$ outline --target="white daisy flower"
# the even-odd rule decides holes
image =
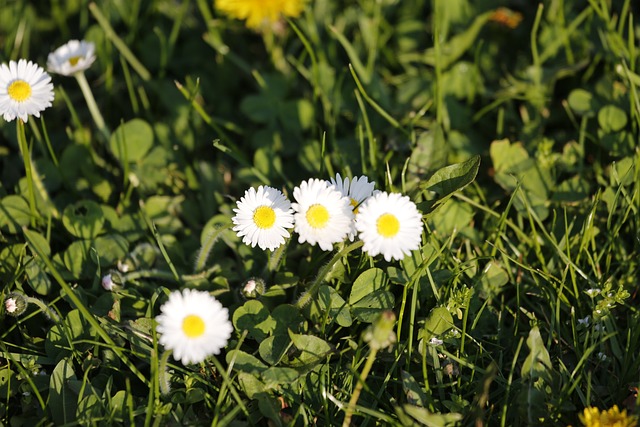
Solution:
[[[71,40],[48,55],[47,65],[48,71],[54,73],[66,76],[69,76],[87,69],[92,65],[96,58],[95,53],[95,43],[75,40]]]
[[[218,354],[222,348],[226,346],[233,330],[228,311],[223,305],[207,292],[189,289],[181,291],[173,291],[170,295],[168,301],[161,306],[161,314],[156,317],[157,325],[156,329],[160,336],[159,341],[165,348],[173,351],[173,357],[186,365],[192,363],[199,363],[212,354]]]
[[[346,178],[343,179],[339,173],[337,173],[335,179],[331,178],[328,182],[330,185],[334,185],[337,190],[341,192],[342,195],[348,197],[353,208],[354,216],[358,211],[358,206],[374,193],[375,182],[369,182],[366,176],[357,177],[352,179]],[[348,236],[349,240],[353,241],[357,232],[355,228],[355,222],[352,222],[352,226]]]
[[[397,193],[380,192],[367,199],[360,207],[356,216],[356,228],[359,232],[360,239],[364,242],[362,249],[371,256],[382,254],[387,262],[392,259],[401,260],[413,250],[420,248],[422,227],[421,215],[416,206],[408,197]]]
[[[50,76],[40,67],[36,64],[21,58],[18,62],[12,61],[7,64],[0,64],[0,113],[6,121],[11,121],[18,117],[24,122],[28,121],[29,114],[40,118],[40,112],[51,106],[54,98],[53,86]]]
[[[299,186],[294,188],[293,195],[297,203],[291,203],[294,210],[295,230],[299,235],[299,243],[307,242],[312,245],[317,244],[322,250],[329,251],[333,250],[333,244],[344,240],[350,230],[354,216],[349,198],[344,196],[326,181],[318,179],[311,179],[302,182]]]
[[[248,189],[242,198],[237,202],[236,215],[231,219],[234,224],[233,231],[237,232],[238,236],[243,238],[243,243],[253,247],[257,245],[263,250],[267,249],[274,250],[285,242],[290,235],[287,229],[293,227],[293,214],[289,200],[277,189],[266,186],[259,186],[257,190],[253,188]]]

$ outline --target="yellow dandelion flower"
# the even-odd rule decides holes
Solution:
[[[216,0],[216,8],[220,11],[233,18],[246,20],[246,26],[250,28],[257,29],[266,24],[278,21],[282,15],[289,17],[298,17],[303,10],[306,0]]]
[[[637,417],[633,415],[628,415],[626,410],[620,411],[617,405],[615,405],[608,410],[601,411],[597,408],[593,407],[589,407],[585,408],[583,414],[579,414],[579,418],[585,427],[636,427],[638,423]]]

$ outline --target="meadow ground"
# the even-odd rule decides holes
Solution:
[[[0,344],[0,426],[97,425],[237,425],[635,426],[640,375],[638,294],[640,234],[640,80],[638,4],[630,0],[473,1],[469,0],[158,0],[50,1],[0,0]]]

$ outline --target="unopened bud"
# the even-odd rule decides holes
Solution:
[[[265,281],[261,278],[257,277],[252,277],[245,282],[242,289],[242,293],[245,298],[252,299],[257,298],[262,295],[266,292],[266,285]]]
[[[17,317],[21,315],[26,311],[28,304],[26,297],[21,294],[15,292],[11,292],[5,300],[5,311],[9,316]]]

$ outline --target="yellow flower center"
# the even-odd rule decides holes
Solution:
[[[19,102],[23,102],[31,97],[32,90],[30,84],[23,80],[14,80],[9,86],[7,90],[8,95],[15,101]]]
[[[355,199],[351,198],[350,201],[351,204],[354,209],[353,208],[353,213],[356,214],[358,213],[358,207],[357,209],[358,203]]]
[[[376,222],[376,226],[378,234],[386,238],[390,238],[395,236],[399,231],[400,227],[400,223],[396,216],[390,213],[386,213],[379,216]]]
[[[71,66],[75,66],[79,61],[82,57],[80,56],[74,56],[70,58],[69,57],[68,62],[69,62]]]
[[[182,329],[186,336],[190,338],[196,338],[204,334],[205,330],[205,323],[201,317],[197,315],[189,315],[184,318],[182,325]]]
[[[271,228],[274,224],[276,220],[276,216],[275,212],[272,208],[263,205],[258,207],[254,212],[253,217],[254,224],[259,228],[263,229],[267,229]]]
[[[315,204],[310,206],[306,213],[306,219],[310,226],[316,229],[323,228],[329,220],[330,216],[328,211],[323,205],[319,204]]]

